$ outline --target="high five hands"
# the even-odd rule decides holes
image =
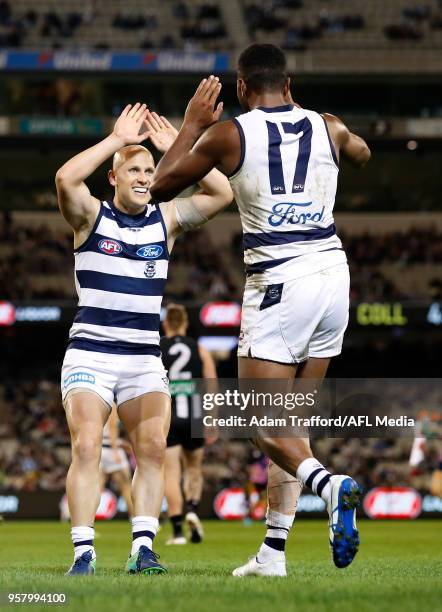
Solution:
[[[157,113],[148,111],[146,118],[146,122],[149,130],[148,135],[152,143],[160,153],[165,153],[173,144],[178,134],[178,132],[170,122],[163,116],[159,116]]]
[[[171,147],[176,138],[178,132],[166,118],[148,110],[146,104],[137,103],[133,105],[127,105],[115,123],[113,134],[119,138],[123,146],[131,144],[139,144],[149,138],[159,152],[164,153]],[[212,75],[201,81],[194,95],[189,102],[185,114],[183,125],[187,125],[199,131],[203,131],[219,120],[223,111],[223,102],[216,103],[222,87],[218,77]]]
[[[146,104],[137,103],[134,105],[127,105],[117,120],[112,133],[120,139],[122,146],[133,144],[139,144],[149,138],[160,153],[164,153],[168,150],[175,140],[178,132],[166,118],[154,112],[149,111]]]
[[[127,105],[122,112],[114,125],[113,134],[119,138],[123,144],[122,146],[133,144],[139,144],[148,138],[149,134],[148,126],[145,121],[148,113],[147,105],[145,104],[136,103],[135,105]]]
[[[223,111],[223,102],[219,102],[217,106],[215,107],[218,98],[222,87],[218,77],[212,75],[201,81],[194,95],[189,102],[185,113],[184,124],[189,125],[203,131],[219,120]]]

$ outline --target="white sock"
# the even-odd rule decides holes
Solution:
[[[148,516],[137,516],[132,518],[132,534],[133,538],[131,551],[131,555],[136,554],[142,545],[146,546],[151,550],[153,546],[153,540],[158,530],[159,522],[156,517]]]
[[[267,530],[265,539],[258,552],[257,556],[258,562],[263,563],[270,561],[285,554],[285,544],[294,520],[294,515],[285,515],[269,509],[266,516],[266,520]]]
[[[85,526],[77,526],[71,528],[71,535],[72,541],[74,545],[74,561],[78,558],[84,553],[88,551],[92,551],[92,559],[96,558],[94,547],[94,539],[95,531],[93,527]]]
[[[266,526],[281,527],[290,530],[293,524],[295,517],[294,515],[286,515],[276,511],[268,509],[266,515]]]
[[[330,477],[331,475],[317,459],[313,458],[309,458],[302,461],[297,470],[296,476],[304,485],[310,488],[314,493],[318,495],[326,502],[328,502],[331,492]]]

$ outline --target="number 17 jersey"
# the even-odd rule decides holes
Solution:
[[[229,178],[239,208],[243,230],[244,259],[247,275],[259,275],[259,279],[266,283],[275,283],[312,274],[347,261],[341,242],[337,235],[333,216],[338,174],[338,161],[325,120],[320,114],[291,105],[269,108],[257,108],[234,119],[240,134],[241,148],[241,158],[239,166]]]

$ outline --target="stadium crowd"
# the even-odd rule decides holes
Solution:
[[[0,299],[17,300],[44,299],[74,299],[76,295],[74,280],[72,245],[72,233],[68,231],[64,233],[57,231],[45,224],[21,226],[14,223],[10,214],[4,211],[0,219]],[[203,230],[189,234],[177,240],[172,255],[172,264],[165,296],[167,299],[184,300],[189,301],[209,298],[232,299],[239,298],[239,289],[230,272],[228,263],[213,245],[207,232]]]
[[[54,382],[33,380],[19,384],[5,384],[0,386],[0,438],[1,442],[0,459],[0,488],[30,491],[39,490],[59,490],[64,488],[66,473],[70,458],[70,440],[66,422],[60,400],[59,386]]]
[[[321,9],[317,14],[313,12],[306,18],[299,20],[296,16],[296,10],[301,8],[308,4],[300,0],[270,0],[260,3],[246,3],[244,10],[244,14],[249,33],[252,39],[255,39],[259,31],[270,32],[281,30],[285,31],[282,42],[283,49],[289,50],[302,51],[306,49],[309,41],[320,38],[328,33],[337,33],[349,30],[359,30],[364,28],[365,22],[363,15],[359,13],[345,13],[341,15],[335,14],[328,6]]]
[[[356,236],[340,234],[351,268],[352,278],[351,297],[355,300],[412,299],[440,299],[442,283],[440,268],[442,260],[442,235],[435,227],[412,228],[406,232],[393,232],[385,234],[364,233]],[[7,211],[0,218],[0,298],[12,300],[53,299],[75,299],[76,294],[73,279],[72,237],[70,231],[64,232],[57,231],[45,224],[18,226]],[[242,246],[242,234],[235,234],[232,238],[230,249],[220,250],[213,245],[207,230],[201,230],[179,238],[172,253],[169,279],[166,289],[166,298],[183,301],[204,300],[209,298],[222,299],[240,299],[243,279]],[[418,289],[405,290],[397,287],[397,279],[413,266],[423,266],[430,270],[426,284],[420,284]]]
[[[64,412],[62,407],[58,382],[43,380],[29,380],[20,382],[10,380],[0,386],[0,490],[64,490],[65,478],[70,459],[69,436]],[[347,466],[352,465],[352,474],[366,489],[381,485],[397,486],[411,484],[416,487],[426,489],[429,485],[430,467],[438,461],[437,439],[434,448],[430,445],[426,463],[422,465],[417,476],[412,476],[408,462],[412,442],[411,438],[393,439],[357,438],[348,440],[327,438],[313,441],[316,456],[338,473],[349,471]],[[206,486],[212,489],[217,489],[227,486],[245,486],[249,479],[248,468],[251,446],[246,440],[218,440],[215,444],[206,448],[204,471]]]
[[[227,34],[219,4],[210,0],[196,5],[179,0],[170,4],[170,11],[167,16],[169,22],[166,27],[158,17],[158,7],[152,6],[144,10],[134,9],[123,2],[114,2],[113,7],[119,9],[114,11],[105,10],[104,6],[94,0],[90,0],[76,10],[56,9],[49,3],[42,2],[29,8],[29,3],[24,0],[12,3],[8,0],[0,0],[0,47],[9,48],[28,47],[28,40],[38,41],[39,47],[58,49],[69,47],[80,48],[88,47],[101,50],[111,49],[112,45],[109,39],[102,39],[103,31],[108,30],[127,34],[126,48],[189,48],[200,41],[211,42],[218,39],[222,41],[219,47],[226,48]],[[80,26],[93,28],[92,42],[84,43],[81,34],[75,37]],[[170,19],[174,19],[175,27],[170,28]],[[130,34],[137,34],[134,39]]]
[[[0,0],[0,47],[27,47],[35,45],[41,48],[74,48],[113,49],[116,43],[120,48],[197,49],[225,50],[232,47],[220,0],[202,0],[198,2],[178,0],[168,3],[155,3],[143,10],[121,0],[113,0],[110,7],[99,0],[89,0],[74,10],[70,7],[65,9],[48,2],[31,3],[27,0]],[[361,47],[378,42],[420,40],[442,28],[442,8],[437,0],[430,0],[423,4],[411,4],[406,0],[395,0],[392,9],[387,14],[381,1],[352,6],[339,0],[326,0],[311,2],[304,0],[241,0],[243,22],[239,24],[244,44],[264,34],[277,34],[279,43],[287,50],[303,51],[314,41],[324,45],[343,34],[355,31],[363,33],[359,41],[353,37],[350,44]],[[123,37],[119,42],[102,36],[105,30],[120,33]],[[84,34],[87,29],[88,35],[85,43]]]
[[[435,227],[429,227],[425,229],[411,228],[405,232],[393,232],[384,234],[366,233],[354,236],[339,232],[348,259],[351,273],[351,299],[356,300],[372,301],[395,299],[425,299],[432,298],[439,299],[442,282],[442,278],[438,267],[442,260],[442,235]],[[407,269],[416,264],[428,264],[431,268],[433,273],[429,275],[428,283],[418,289],[411,289],[407,292],[398,288],[396,279],[402,275]],[[242,252],[242,234],[236,234],[232,241],[232,251],[237,255],[237,265],[241,266]],[[383,265],[388,269],[384,270]]]

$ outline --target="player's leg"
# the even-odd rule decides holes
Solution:
[[[308,438],[292,437],[294,438],[282,438],[258,437],[253,442],[278,465],[284,470],[296,477],[296,472],[300,464],[305,460],[313,457],[311,451]],[[257,379],[261,380],[269,379],[294,380],[298,368],[297,364],[284,364],[262,359],[240,357],[238,362],[239,378],[248,380]]]
[[[326,502],[329,515],[330,539],[333,550],[333,558],[337,567],[346,567],[353,559],[357,551],[359,543],[359,537],[355,525],[355,509],[360,502],[361,491],[357,483],[350,477],[346,475],[333,475],[312,455],[308,439],[307,438],[257,438],[254,443],[284,470],[301,481],[303,485],[308,487]],[[313,373],[320,378],[321,371],[326,371],[328,364],[328,359],[310,358],[303,368],[305,378],[312,378]]]
[[[112,473],[111,477],[121,495],[122,495],[126,503],[128,515],[130,520],[132,519],[134,514],[132,498],[131,485],[131,476],[129,468],[124,468],[116,471]]]
[[[346,567],[353,561],[359,546],[359,535],[356,525],[356,507],[360,504],[361,488],[353,478],[344,474],[330,475],[321,464],[315,465],[314,461],[307,460],[298,466],[297,475],[304,483],[323,498],[326,503],[329,516],[329,538],[335,565],[340,568]],[[315,278],[320,281],[318,295],[318,302],[325,305],[324,309],[309,342],[309,360],[300,374],[306,378],[321,379],[325,374],[330,358],[339,355],[342,349],[343,337],[348,323],[350,278],[347,265],[343,264],[323,271]]]
[[[100,482],[100,491],[103,491],[106,485],[107,480],[108,478],[108,474],[107,474],[100,468],[99,478]]]
[[[348,266],[340,265],[305,278],[292,280],[280,286],[278,293],[258,295],[255,288],[246,286],[242,320],[243,336],[239,346],[239,379],[261,378],[286,379],[294,378],[299,368],[300,377],[322,379],[325,375],[329,358],[340,353],[344,334],[348,321],[349,281]],[[332,482],[330,473],[312,455],[308,438],[269,438],[259,437],[255,441],[258,447],[286,472],[295,477],[326,501],[330,517],[330,527],[336,523],[336,517],[351,541],[351,546],[344,545],[345,550],[333,555],[337,567],[343,567],[351,562],[357,549],[357,533],[353,527],[355,515],[354,509],[359,501],[360,492],[357,483],[347,476],[334,476]],[[301,363],[311,356],[310,364],[298,366],[289,362]],[[270,354],[277,363],[260,358]],[[295,303],[299,305],[294,317],[293,307]]]
[[[204,446],[197,448],[183,448],[184,466],[184,481],[183,485],[186,503],[186,516],[185,518],[190,530],[192,543],[201,543],[204,534],[202,525],[197,513],[199,503],[202,495],[203,481],[202,465],[204,453]],[[196,442],[195,438],[192,442]]]
[[[252,557],[246,564],[237,568],[233,572],[233,576],[242,577],[248,575],[271,576],[286,576],[285,544],[294,519],[297,503],[302,486],[296,476],[282,469],[274,461],[270,460],[268,474],[268,509],[266,519],[266,533],[265,538],[256,556]],[[276,363],[259,359],[252,359],[239,357],[239,377],[243,379],[282,379],[291,380],[295,377],[297,370],[297,365]],[[310,448],[307,440],[291,438],[285,441],[294,456],[296,452],[301,453],[299,457],[311,456]],[[255,444],[268,454],[260,441],[255,440]],[[293,442],[298,442],[301,447],[298,452]]]
[[[268,504],[266,518],[266,531],[265,538],[257,554],[244,565],[237,568],[232,572],[234,576],[241,577],[249,575],[268,576],[286,576],[286,568],[285,547],[288,536],[294,520],[299,496],[302,490],[302,485],[299,480],[286,472],[270,460],[268,468],[268,483],[267,490]]]
[[[95,569],[94,530],[94,521],[100,498],[101,492],[99,467],[102,445],[102,432],[110,412],[110,408],[97,394],[87,391],[74,389],[65,397],[64,404],[67,420],[71,436],[72,452],[72,461],[67,475],[66,486],[71,522],[71,533],[74,546],[74,563],[69,572],[70,574],[83,573],[93,573]]]
[[[162,573],[166,570],[157,562],[155,553],[152,552],[153,541],[158,529],[158,521],[164,490],[164,466],[167,435],[170,423],[170,398],[166,393],[156,392],[151,392],[121,403],[118,407],[118,414],[126,429],[135,455],[137,465],[132,482],[132,497],[134,506],[132,524],[132,533],[133,537],[131,553],[125,569],[131,573],[139,572],[146,573]]]
[[[172,446],[168,446],[166,450],[165,465],[165,495],[168,506],[168,514],[173,530],[173,537],[168,540],[167,545],[184,544],[187,542],[183,532],[183,497],[181,489],[181,445],[175,444]]]
[[[286,542],[294,521],[299,497],[302,490],[302,485],[298,479],[282,469],[270,460],[268,470],[268,483],[267,487],[268,503],[266,518],[266,525],[267,529],[264,541],[257,554],[257,560],[261,563],[273,562],[280,565],[280,569],[284,568],[282,575],[285,575],[285,550]]]
[[[298,500],[302,490],[302,484],[297,478],[281,468],[270,459],[268,471],[268,508],[266,518],[266,535],[255,559],[251,559],[247,564],[234,570],[234,575],[239,576],[252,574],[265,575],[286,576],[285,557],[285,545],[295,517]],[[311,378],[322,379],[325,375],[330,360],[313,360],[311,364],[309,359],[296,367],[296,378]],[[271,372],[273,376],[273,367]]]
[[[242,334],[238,350],[239,379],[274,379],[293,380],[299,369],[301,378],[324,377],[330,357],[340,353],[343,335],[348,321],[348,305],[349,281],[348,266],[344,264],[300,279],[294,279],[277,286],[269,286],[263,296],[261,288],[248,281],[245,291],[241,326]],[[298,478],[315,492],[328,500],[330,474],[312,455],[308,438],[295,437],[287,438],[258,437],[254,443],[285,471]],[[311,364],[300,365],[310,357],[321,358]],[[296,314],[293,307],[297,303]]]

